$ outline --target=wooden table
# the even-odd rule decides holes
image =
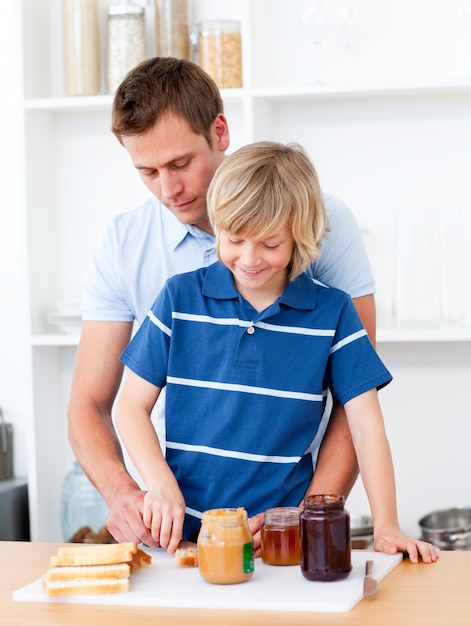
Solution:
[[[17,542],[0,542],[0,625],[44,626],[96,626],[144,626],[149,625],[196,626],[297,626],[317,624],[324,626],[341,626],[345,625],[366,626],[440,626],[471,625],[471,552],[442,552],[439,561],[432,565],[412,565],[406,559],[381,582],[375,595],[364,599],[348,613],[298,613],[294,614],[262,612],[228,611],[217,610],[211,611],[162,608],[98,606],[75,604],[71,605],[47,603],[17,602],[12,600],[12,592],[39,578],[48,568],[51,556],[57,553],[60,544]]]

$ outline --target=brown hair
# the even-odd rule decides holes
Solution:
[[[293,279],[307,268],[317,258],[321,240],[327,230],[327,217],[322,193],[314,166],[300,145],[294,143],[286,145],[273,142],[260,142],[242,147],[226,158],[218,168],[210,184],[207,196],[208,214],[218,242],[220,232],[224,231],[230,234],[263,239],[287,223],[295,243],[289,269],[289,280]]]
[[[141,134],[154,126],[163,115],[170,113],[183,117],[195,133],[204,136],[211,147],[211,126],[218,114],[223,113],[223,102],[218,88],[210,76],[194,63],[186,60],[169,57],[154,57],[139,64],[128,73],[116,91],[112,109],[112,131],[121,143],[123,137]]]

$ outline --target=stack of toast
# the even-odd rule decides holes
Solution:
[[[60,547],[57,556],[51,557],[51,564],[43,578],[43,584],[47,596],[62,596],[86,594],[102,594],[127,592],[130,588],[130,575],[137,569],[151,563],[151,556],[142,550],[133,542],[111,544],[80,546],[66,546]]]

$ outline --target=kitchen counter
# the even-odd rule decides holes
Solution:
[[[239,626],[243,624],[247,626],[299,626],[316,623],[326,626],[352,625],[357,626],[388,626],[392,625],[409,626],[450,626],[471,624],[471,552],[442,552],[439,561],[432,565],[411,565],[406,558],[381,582],[375,595],[364,599],[348,613],[299,613],[293,614],[255,611],[196,610],[147,607],[123,607],[25,602],[12,601],[12,592],[39,578],[48,568],[51,556],[57,553],[58,547],[63,544],[17,542],[0,542],[0,624],[11,626],[18,624],[41,626],[82,626],[86,623],[115,626],[142,626],[172,623],[172,626]]]

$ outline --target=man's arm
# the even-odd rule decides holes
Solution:
[[[132,330],[132,322],[118,322],[84,321],[76,357],[68,413],[69,439],[79,464],[102,495],[110,509],[107,525],[110,532],[117,541],[128,541],[145,542],[150,546],[154,545],[150,532],[143,524],[142,515],[144,494],[126,470],[120,444],[112,422],[111,410],[120,385],[124,367],[118,358],[129,342]]]
[[[358,476],[358,464],[344,409],[341,405],[335,404],[328,426],[320,447],[315,471],[306,495],[318,493],[339,493],[348,496]],[[353,299],[353,302],[372,343],[376,346],[376,313],[374,295],[369,295]]]

